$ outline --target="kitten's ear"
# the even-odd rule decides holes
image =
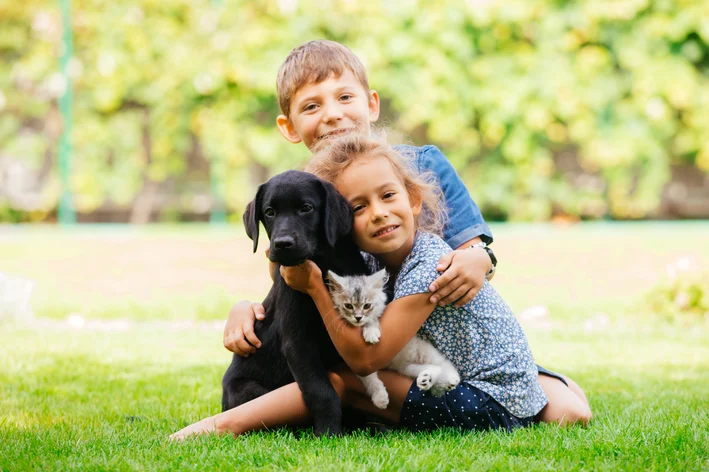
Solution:
[[[374,284],[380,288],[384,288],[389,278],[389,274],[387,273],[386,269],[382,269],[371,276]]]
[[[327,276],[327,285],[333,290],[338,291],[342,291],[343,289],[344,282],[343,278],[339,276],[332,271],[328,271]]]

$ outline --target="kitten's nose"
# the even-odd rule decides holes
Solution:
[[[355,320],[359,322],[364,317],[361,315],[355,315]]]

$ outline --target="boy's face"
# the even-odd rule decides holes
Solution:
[[[277,119],[277,125],[282,135],[292,143],[302,142],[310,149],[320,140],[353,131],[363,132],[369,135],[371,123],[377,121],[379,114],[379,98],[376,91],[367,91],[350,70],[346,70],[339,78],[332,75],[320,83],[310,83],[300,88],[296,93],[291,103],[290,116],[280,115]]]

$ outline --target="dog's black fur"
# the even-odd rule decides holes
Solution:
[[[295,380],[303,393],[304,399],[313,417],[315,435],[340,434],[342,427],[340,400],[328,378],[327,370],[342,361],[333,345],[315,305],[309,295],[290,289],[275,268],[274,283],[263,304],[266,312],[265,320],[256,322],[255,331],[263,346],[246,359],[235,354],[223,378],[222,410],[230,409]],[[283,266],[295,266],[309,258],[319,266],[324,276],[329,269],[343,275],[362,275],[370,272],[352,237],[353,214],[348,203],[331,184],[305,172],[288,171],[274,177],[260,187],[254,200],[248,204],[244,216],[244,222],[247,234],[254,242],[254,253],[258,244],[259,222],[263,223],[270,240],[270,260]]]

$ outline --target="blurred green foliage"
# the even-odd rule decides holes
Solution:
[[[685,270],[675,267],[670,267],[666,278],[650,291],[645,298],[645,304],[649,307],[650,311],[669,321],[685,324],[709,323],[709,272],[696,270]]]
[[[72,15],[75,55],[70,65],[75,97],[73,190],[78,211],[91,212],[107,204],[128,209],[155,185],[181,196],[176,211],[205,208],[203,196],[209,195],[209,166],[221,177],[228,210],[234,218],[253,193],[253,186],[269,175],[307,160],[307,149],[287,143],[274,128],[278,110],[274,87],[277,69],[292,47],[310,39],[329,38],[346,44],[362,59],[384,102],[384,121],[417,144],[436,143],[462,175],[486,216],[522,220],[543,220],[560,213],[588,218],[642,218],[656,210],[672,164],[691,165],[709,173],[709,1],[695,0],[464,1],[351,1],[281,0],[277,2],[226,0],[221,5],[205,0],[110,2],[99,0],[74,0]],[[0,156],[15,158],[42,177],[35,201],[24,208],[0,192],[0,220],[41,220],[54,212],[60,195],[55,151],[61,126],[56,103],[66,84],[58,71],[62,28],[58,1],[0,2]]]

